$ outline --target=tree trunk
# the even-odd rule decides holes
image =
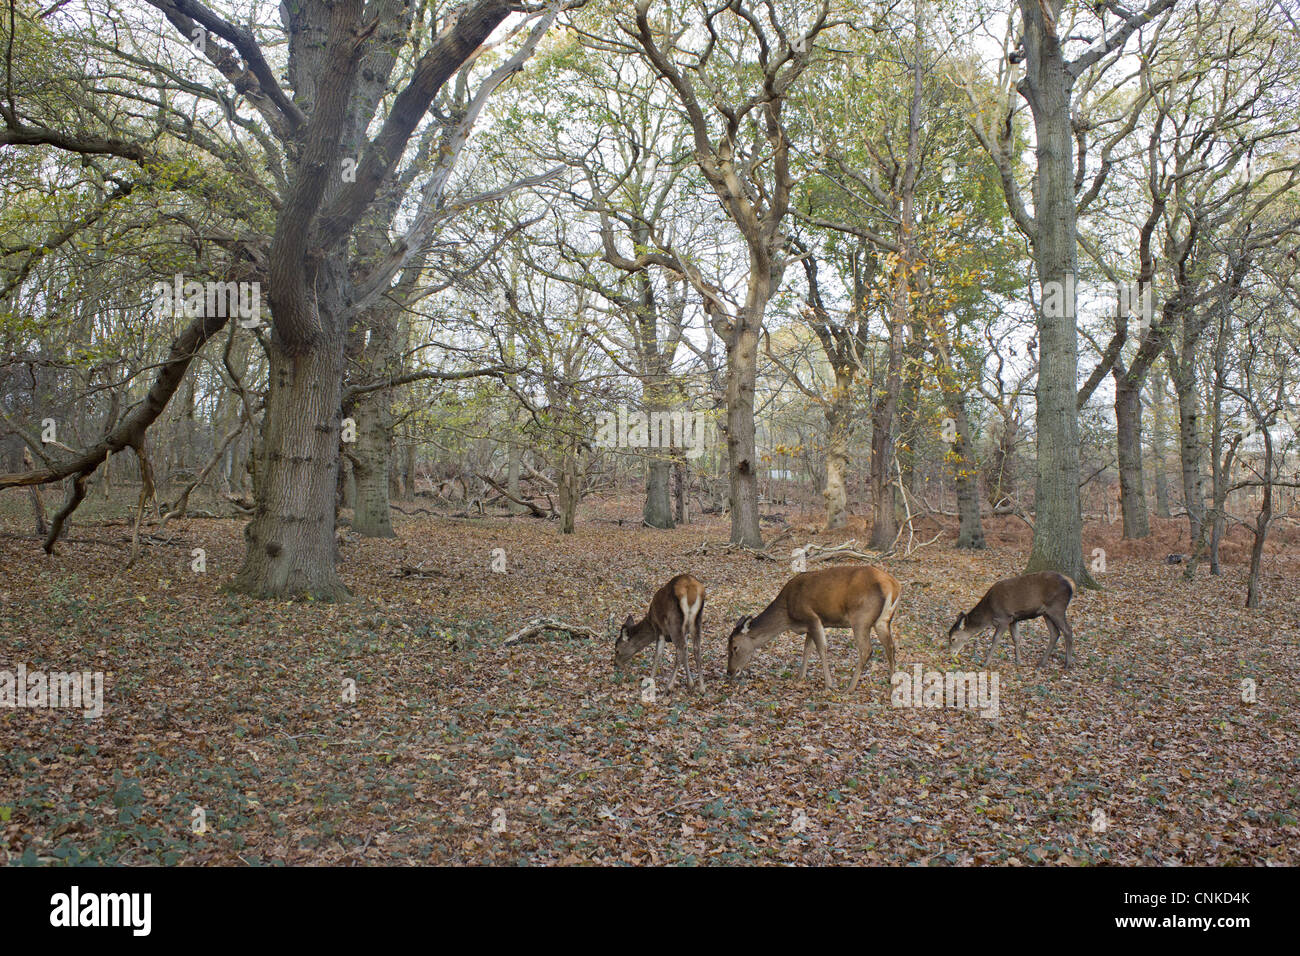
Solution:
[[[1198,542],[1205,517],[1205,511],[1201,462],[1199,400],[1196,389],[1195,367],[1189,362],[1185,367],[1185,374],[1175,381],[1179,414],[1179,440],[1183,495],[1189,523],[1189,541]]]
[[[953,443],[951,453],[959,516],[959,532],[956,547],[963,549],[982,549],[987,546],[982,530],[976,466],[969,453],[970,437],[970,426],[963,396],[958,392],[949,395],[948,407],[956,425],[956,438]]]
[[[990,455],[985,470],[985,485],[986,499],[991,508],[998,509],[1004,506],[1004,500],[1012,496],[1015,490],[1015,468],[1014,453],[1019,431],[1019,427],[1012,418],[1004,414],[1002,418],[997,441]]]
[[[256,511],[245,531],[245,561],[230,586],[236,591],[258,597],[301,598],[337,601],[351,596],[337,576],[334,503],[338,478],[343,351],[341,338],[292,355],[284,353],[273,337],[269,348],[270,384],[255,480]]]
[[[846,479],[849,461],[849,437],[851,421],[851,396],[852,374],[846,371],[836,373],[835,391],[825,411],[827,426],[827,438],[825,460],[825,481],[823,493],[826,505],[826,530],[833,530],[845,527],[847,515],[847,494]]]
[[[889,349],[884,387],[873,408],[872,423],[870,478],[873,513],[870,546],[880,551],[891,547],[898,534],[897,507],[895,489],[890,473],[894,456],[894,422],[901,385],[901,370],[903,350],[903,333],[909,308],[909,257],[902,255],[896,267],[891,313]],[[904,195],[904,209],[910,210],[910,192]],[[904,225],[910,225],[910,211],[903,218]],[[899,245],[906,247],[904,238]]]
[[[580,483],[581,479],[578,453],[572,448],[566,448],[562,456],[558,494],[560,507],[561,529],[562,534],[571,534],[575,532],[576,512],[580,499]]]
[[[508,493],[515,498],[520,498],[520,459],[521,451],[518,443],[512,435],[507,446],[507,463],[506,486]],[[508,504],[509,510],[513,513],[519,513],[527,509],[511,500]]]
[[[338,494],[339,502],[339,507],[343,509],[354,510],[356,501],[356,481],[354,468],[349,460],[341,456],[340,465]]]
[[[1261,594],[1259,586],[1259,577],[1266,538],[1273,512],[1273,452],[1271,442],[1266,434],[1265,439],[1266,450],[1263,472],[1263,491],[1260,509],[1257,515],[1252,548],[1247,590],[1246,607],[1251,608],[1258,607],[1261,601]]]
[[[1140,386],[1131,383],[1128,376],[1116,376],[1115,408],[1117,424],[1118,463],[1124,539],[1146,538],[1150,533],[1145,497],[1141,437],[1143,411]]]
[[[754,410],[757,347],[766,295],[757,306],[753,304],[756,297],[751,290],[750,302],[745,311],[755,315],[751,321],[745,315],[727,355],[726,406],[726,427],[731,518],[731,543],[756,548],[762,547],[759,519]]]
[[[1152,400],[1154,412],[1154,424],[1152,440],[1152,452],[1157,515],[1162,518],[1169,518],[1171,514],[1169,503],[1166,467],[1166,450],[1167,416],[1165,404],[1164,374],[1158,369],[1152,380]]]
[[[351,446],[354,486],[354,513],[352,530],[362,536],[391,538],[396,536],[390,520],[389,477],[392,421],[387,390],[380,390],[357,397],[352,414],[356,424],[356,442]]]
[[[643,512],[643,518],[646,524],[653,528],[670,529],[674,527],[673,512],[670,490],[671,459],[653,457],[647,460],[646,497]]]
[[[1044,294],[1038,313],[1040,360],[1036,391],[1037,467],[1033,545],[1026,571],[1053,570],[1069,576],[1082,585],[1095,585],[1083,562],[1077,393],[1078,349],[1074,288],[1077,271],[1077,233],[1071,100],[1073,82],[1054,25],[1048,26],[1040,0],[1021,0],[1027,72],[1022,87],[1031,108],[1036,135],[1035,228],[1032,244],[1035,266]],[[1050,307],[1049,289],[1058,292],[1054,308]],[[1062,4],[1055,2],[1051,8],[1059,13]]]

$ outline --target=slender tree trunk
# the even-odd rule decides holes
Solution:
[[[675,519],[678,524],[684,524],[688,522],[689,466],[684,457],[679,459],[674,463],[673,476],[673,489],[675,504]]]
[[[1141,436],[1143,411],[1140,386],[1132,383],[1128,375],[1116,375],[1115,409],[1117,424],[1118,463],[1124,539],[1146,538],[1150,532],[1145,496]]]
[[[1179,447],[1184,501],[1189,523],[1189,541],[1198,542],[1205,517],[1205,511],[1201,459],[1200,424],[1200,401],[1197,393],[1194,367],[1190,361],[1184,368],[1184,373],[1175,380],[1179,415]]]
[[[891,310],[891,321],[888,360],[883,387],[873,408],[872,425],[870,479],[873,507],[872,529],[870,543],[872,549],[882,550],[891,547],[898,534],[896,491],[891,476],[894,454],[894,423],[901,386],[901,371],[903,351],[903,333],[910,307],[909,256],[901,255],[896,270]],[[904,226],[910,227],[910,190],[904,194]],[[900,245],[906,249],[908,228],[903,228],[904,237]]]
[[[1259,577],[1266,538],[1273,512],[1273,453],[1271,441],[1265,436],[1266,451],[1262,473],[1264,477],[1261,506],[1256,519],[1248,580],[1246,607],[1251,608],[1258,607],[1261,601]]]
[[[1152,439],[1152,452],[1157,515],[1162,518],[1170,518],[1170,512],[1166,466],[1167,413],[1165,406],[1164,374],[1158,369],[1152,379],[1152,397],[1154,424]]]
[[[32,484],[28,489],[33,512],[35,532],[38,538],[44,538],[48,532],[48,527],[41,487]],[[29,448],[23,447],[22,462],[24,470],[31,471],[36,467]],[[105,475],[105,484],[107,484],[106,478],[108,461],[107,458],[103,467]]]
[[[849,461],[849,441],[852,407],[851,393],[852,375],[846,371],[838,371],[836,375],[835,391],[826,407],[827,436],[825,460],[825,480],[823,494],[826,506],[826,529],[831,530],[845,527],[847,514],[847,491],[846,480]]]
[[[918,453],[920,404],[922,395],[922,382],[925,372],[924,354],[926,337],[925,325],[918,317],[915,310],[910,309],[910,329],[903,355],[903,370],[897,419],[897,455],[902,474],[902,485],[914,496],[919,494],[922,471],[918,466],[920,459]]]
[[[759,518],[754,406],[757,352],[763,311],[766,304],[766,295],[758,296],[751,289],[750,300],[734,341],[727,354],[726,407],[726,428],[731,518],[731,543],[757,548],[762,547]]]
[[[561,529],[562,534],[571,534],[575,531],[577,507],[580,501],[580,490],[581,474],[578,451],[571,447],[567,447],[562,456],[558,494],[560,507]]]
[[[986,499],[991,508],[997,509],[1003,506],[1004,500],[1014,493],[1015,477],[1014,473],[1015,465],[1014,454],[1019,428],[1010,417],[1003,415],[996,444],[992,450],[986,469],[985,485]]]
[[[516,498],[521,497],[520,490],[520,458],[521,452],[518,442],[512,437],[507,447],[507,463],[506,486],[510,495]],[[516,502],[510,501],[507,505],[512,513],[517,513],[525,509]]]
[[[970,441],[970,427],[964,399],[960,391],[948,395],[948,409],[956,425],[957,434],[951,450],[952,462],[959,517],[959,531],[956,546],[963,549],[982,549],[987,546],[982,530],[976,466],[969,453]]]

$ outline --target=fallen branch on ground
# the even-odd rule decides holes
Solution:
[[[707,556],[710,548],[723,552],[735,551],[749,553],[758,559],[776,561],[783,560],[766,551],[739,544],[718,542],[712,543],[705,541],[695,548],[684,553],[689,556]]]
[[[415,577],[428,578],[445,576],[444,573],[435,569],[422,569],[422,563],[413,566],[404,564],[400,565],[398,569],[392,572],[392,576],[397,577]]]
[[[511,646],[523,643],[530,643],[547,638],[543,635],[549,632],[568,634],[570,638],[602,640],[602,635],[588,627],[566,623],[557,619],[544,617],[532,619],[521,629],[504,641],[503,646]]]
[[[808,563],[836,558],[846,557],[869,561],[881,559],[893,553],[893,549],[883,552],[865,552],[856,548],[856,539],[851,539],[841,544],[830,547],[826,547],[816,544],[807,544],[802,550],[805,559]]]
[[[532,502],[512,495],[489,476],[480,473],[477,476],[502,496],[513,502],[529,509],[530,514],[534,517],[545,519],[556,515],[554,508],[550,507],[549,514]],[[550,502],[548,496],[548,507]]]

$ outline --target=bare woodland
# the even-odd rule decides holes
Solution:
[[[1295,656],[1300,607],[1300,12],[1287,0],[959,0],[536,0],[303,0],[279,5],[253,0],[10,0],[0,15],[0,670],[103,672],[105,715],[0,707],[0,861],[11,863],[1290,863],[1300,862]],[[996,668],[996,714],[898,701],[915,673]],[[1033,584],[987,593],[995,582],[1041,572]]]

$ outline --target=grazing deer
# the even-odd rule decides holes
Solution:
[[[789,630],[805,636],[804,652],[798,676],[801,681],[805,678],[811,648],[816,645],[821,660],[826,690],[832,687],[824,631],[826,627],[851,627],[859,652],[857,665],[848,688],[850,693],[855,689],[873,650],[872,631],[876,632],[884,648],[890,673],[895,669],[895,652],[891,627],[892,618],[897,608],[902,585],[885,570],[870,566],[835,566],[799,574],[789,580],[768,607],[755,617],[745,616],[738,620],[729,638],[727,674],[733,676],[746,667],[758,649]]]
[[[702,617],[705,594],[704,586],[690,574],[681,574],[674,577],[659,589],[652,598],[648,612],[639,623],[630,614],[621,627],[615,642],[614,666],[621,668],[643,648],[652,642],[657,642],[651,679],[656,677],[665,642],[671,640],[676,649],[676,657],[668,685],[669,691],[674,686],[680,666],[685,665],[688,687],[697,686],[703,691],[704,685],[701,655],[701,641]],[[686,651],[686,635],[692,634],[695,663],[698,678],[692,674]]]
[[[1066,670],[1071,666],[1073,633],[1066,616],[1066,610],[1076,591],[1076,585],[1070,577],[1054,572],[1038,572],[1000,581],[994,584],[970,612],[959,615],[948,634],[948,651],[954,655],[981,631],[990,626],[995,628],[992,642],[983,664],[987,667],[1004,629],[1009,630],[1012,639],[1015,663],[1019,664],[1019,652],[1016,626],[1019,621],[1044,617],[1052,634],[1049,644],[1037,665],[1043,667],[1053,653],[1060,633],[1065,635]]]

